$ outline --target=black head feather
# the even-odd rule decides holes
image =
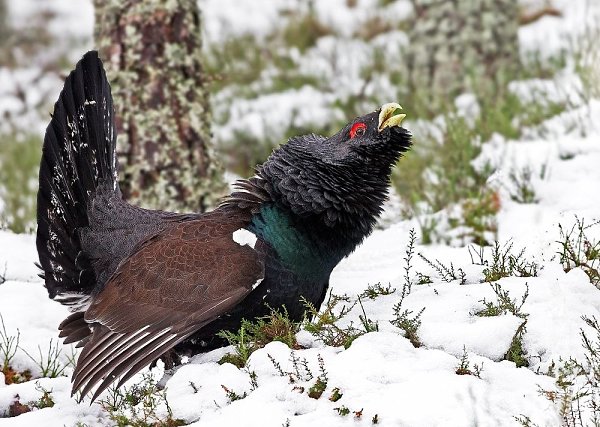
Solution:
[[[403,152],[409,149],[412,135],[405,129],[398,126],[387,127],[379,131],[379,110],[355,119],[330,138],[313,135],[294,137],[274,152],[258,170],[261,186],[275,203],[289,210],[299,217],[317,219],[329,227],[338,227],[362,239],[370,233],[387,195],[391,171]],[[352,130],[361,127],[360,136]]]

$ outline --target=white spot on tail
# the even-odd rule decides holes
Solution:
[[[240,245],[240,246],[247,245],[254,249],[257,239],[256,235],[251,232],[247,230],[242,228],[235,231],[232,236],[234,241]]]
[[[62,304],[67,305],[71,312],[84,311],[88,309],[91,304],[91,296],[73,292],[64,292],[66,293],[59,294],[55,296],[54,301],[58,301]]]
[[[256,289],[262,282],[264,278],[261,278],[257,280],[252,286],[252,290]]]

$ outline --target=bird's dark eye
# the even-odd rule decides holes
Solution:
[[[356,137],[357,136],[361,136],[365,134],[366,130],[366,126],[364,123],[360,122],[361,123],[355,123],[352,127],[350,131],[350,137],[351,139]]]

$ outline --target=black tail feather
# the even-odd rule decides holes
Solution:
[[[95,276],[90,261],[82,251],[80,230],[89,225],[88,210],[91,201],[98,187],[109,188],[118,194],[116,151],[116,134],[113,105],[110,87],[97,52],[87,52],[68,77],[54,109],[54,113],[45,135],[40,169],[37,213],[38,219],[37,246],[41,268],[50,297],[69,295],[63,300],[67,305],[75,304],[77,294],[84,296],[91,293],[96,283]]]

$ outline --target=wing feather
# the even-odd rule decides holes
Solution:
[[[148,364],[213,320],[232,309],[252,290],[252,285],[264,276],[264,266],[257,253],[247,245],[242,246],[233,241],[233,232],[244,226],[243,222],[218,211],[196,219],[174,223],[162,232],[141,245],[136,252],[122,263],[101,292],[93,298],[84,316],[85,323],[92,328],[92,335],[87,337],[73,376],[73,395],[81,389],[83,396],[95,389],[92,401],[113,382],[120,378],[120,385]],[[73,315],[64,322],[64,334],[70,338],[78,336],[81,320]]]

